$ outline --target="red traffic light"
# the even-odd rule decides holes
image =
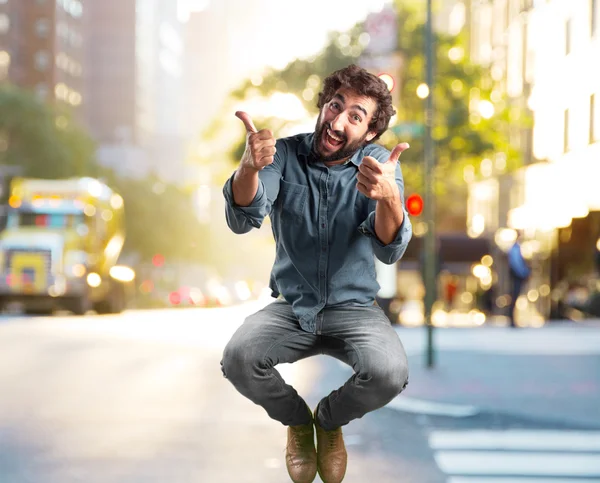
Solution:
[[[412,216],[418,216],[422,213],[424,204],[422,199],[420,195],[416,194],[412,194],[407,198],[406,202],[406,206],[408,213]]]

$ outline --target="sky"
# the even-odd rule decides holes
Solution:
[[[187,107],[189,119],[187,125],[194,131],[204,129],[219,109],[231,90],[239,86],[247,79],[264,73],[265,68],[272,67],[280,70],[296,58],[306,58],[319,52],[326,44],[328,33],[332,31],[347,31],[357,23],[365,19],[368,13],[380,11],[390,0],[179,0],[180,18],[184,22],[188,12],[205,10],[213,15],[216,23],[205,34],[211,36],[211,43],[198,62],[204,71],[211,73],[192,84],[192,91]]]
[[[255,0],[251,2],[240,0],[239,15],[232,16],[232,31],[246,32],[248,48],[242,61],[244,69],[253,70],[265,66],[283,68],[287,63],[295,58],[307,57],[321,50],[324,46],[327,39],[327,33],[331,31],[345,31],[366,17],[369,12],[380,11],[389,0]],[[210,3],[220,0],[178,0],[182,21],[188,12],[210,8]],[[261,46],[260,51],[252,51],[255,46]],[[268,44],[268,49],[261,47]]]

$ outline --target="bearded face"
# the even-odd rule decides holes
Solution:
[[[327,162],[340,161],[352,156],[362,147],[366,144],[367,132],[359,139],[349,141],[343,132],[333,130],[331,123],[318,119],[315,131],[315,136],[313,144],[313,150],[318,156],[321,162]]]
[[[324,162],[342,161],[350,157],[375,137],[376,132],[369,130],[369,125],[377,106],[375,101],[371,98],[359,95],[347,88],[340,88],[329,102],[324,105],[318,118],[315,130],[315,135],[313,145],[313,150],[320,160]]]

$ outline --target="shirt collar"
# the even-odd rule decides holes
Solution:
[[[307,158],[311,157],[312,146],[314,137],[314,133],[309,133],[311,134],[306,135],[302,141],[298,146],[297,151],[298,155],[301,155]]]
[[[312,156],[312,149],[313,141],[315,132],[308,134],[298,146],[297,151],[298,155],[301,155],[307,158],[307,159]],[[358,167],[362,162],[363,157],[364,145],[347,161],[343,164],[345,165],[351,162]]]

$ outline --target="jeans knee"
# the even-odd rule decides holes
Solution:
[[[240,344],[236,344],[234,341],[230,341],[225,348],[223,354],[221,362],[221,369],[225,377],[233,382],[241,372],[246,362],[246,355],[244,349]]]
[[[233,339],[225,348],[221,362],[221,369],[224,376],[241,392],[246,393],[252,390],[253,386],[252,382],[255,375],[261,372],[261,363],[259,354],[246,344],[237,342]]]
[[[409,375],[408,366],[407,362],[403,362],[399,363],[395,369],[395,375],[393,384],[393,388],[395,396],[403,392],[408,384]]]
[[[377,393],[385,399],[392,399],[402,392],[406,387],[408,383],[408,366],[405,361],[399,361],[393,364],[379,365],[370,370],[366,377],[373,386],[377,388]]]

